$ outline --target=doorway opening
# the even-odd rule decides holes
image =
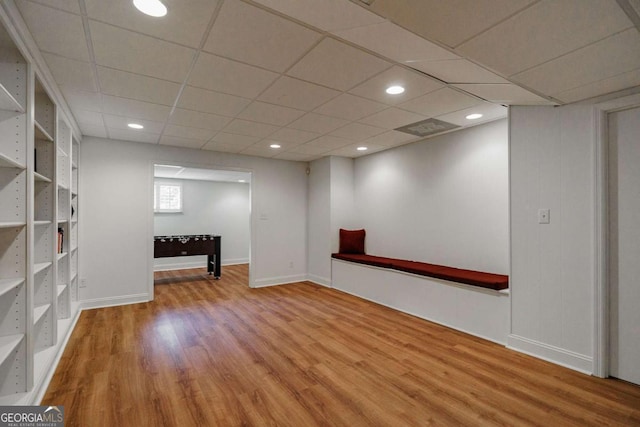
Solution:
[[[244,171],[213,169],[167,164],[153,164],[153,233],[154,239],[153,264],[154,286],[156,279],[169,275],[173,278],[216,280],[224,276],[225,265],[245,265],[250,272],[251,234],[251,172]]]

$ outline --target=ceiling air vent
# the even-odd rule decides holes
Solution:
[[[417,136],[424,137],[461,127],[454,124],[431,118],[397,128],[394,130]]]

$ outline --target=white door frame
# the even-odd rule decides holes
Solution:
[[[636,94],[597,104],[594,106],[595,142],[594,164],[595,170],[594,197],[595,201],[594,276],[594,313],[593,336],[593,375],[604,378],[609,376],[609,333],[609,270],[608,195],[608,114],[613,112],[640,106],[640,94]]]

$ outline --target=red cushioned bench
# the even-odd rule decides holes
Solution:
[[[340,253],[334,253],[331,257],[336,259],[384,268],[387,268],[423,276],[433,277],[439,279],[457,282],[498,291],[508,289],[509,285],[509,277],[504,275],[468,270],[413,261],[382,257],[364,254]]]

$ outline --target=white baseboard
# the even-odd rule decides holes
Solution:
[[[526,338],[511,334],[508,337],[507,348],[556,364],[590,375],[593,373],[593,359],[588,356]]]
[[[250,287],[255,288],[287,284],[292,283],[299,282],[307,280],[307,274],[300,274],[298,275],[284,276],[262,279],[254,280],[250,285]]]
[[[307,279],[307,280],[316,284],[331,288],[332,287],[331,278],[327,278],[311,274],[308,274]]]
[[[86,300],[82,300],[80,306],[81,310],[116,306],[140,303],[152,301],[148,293],[142,293],[140,294],[136,294],[117,297],[98,298],[94,299]]]

